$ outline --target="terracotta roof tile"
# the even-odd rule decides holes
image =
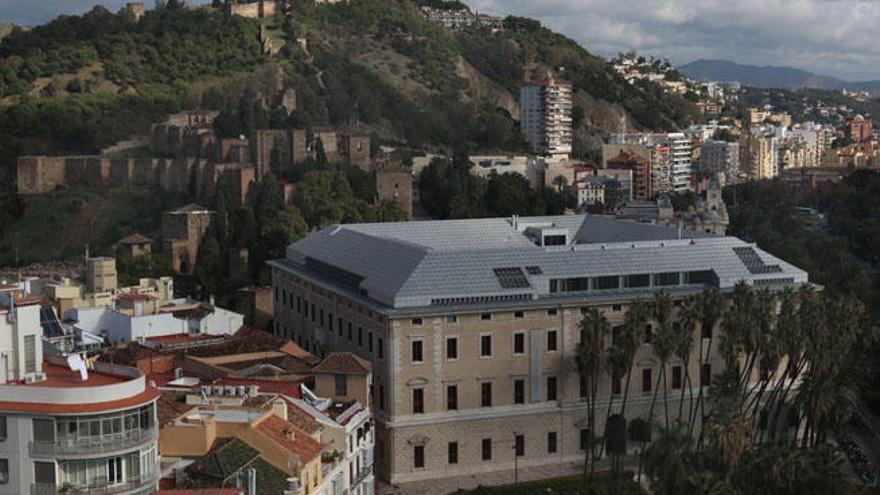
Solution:
[[[298,457],[301,463],[305,464],[309,462],[321,453],[322,449],[322,445],[313,439],[304,431],[299,429],[275,415],[271,415],[257,425],[256,429],[273,440]],[[289,438],[288,434],[292,434],[293,438]]]
[[[346,352],[336,352],[330,354],[317,365],[313,368],[313,372],[352,374],[366,374],[371,372],[371,364],[367,361],[352,353]]]
[[[119,244],[143,244],[152,243],[153,239],[142,235],[138,233],[134,233],[118,241]]]

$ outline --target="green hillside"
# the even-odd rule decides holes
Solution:
[[[615,130],[624,117],[630,127],[665,129],[681,126],[697,116],[694,106],[682,97],[666,95],[652,82],[633,87],[615,74],[604,60],[594,56],[571,40],[542,27],[537,21],[508,17],[505,30],[496,34],[478,27],[456,32],[423,21],[416,3],[409,0],[354,0],[330,5],[292,1],[286,15],[265,21],[281,52],[273,59],[285,69],[286,83],[297,90],[300,109],[290,124],[309,126],[356,126],[377,132],[384,140],[420,147],[474,150],[525,150],[527,145],[517,128],[518,85],[527,77],[544,77],[548,72],[570,81],[576,86],[576,153],[583,156],[598,148],[597,136]],[[259,21],[188,9],[172,0],[137,22],[99,7],[84,16],[66,16],[27,32],[15,32],[0,41],[0,167],[12,168],[17,156],[29,153],[90,153],[148,127],[171,112],[201,104],[215,108],[233,100],[215,92],[204,102],[202,86],[250,72],[267,61],[258,48]]]

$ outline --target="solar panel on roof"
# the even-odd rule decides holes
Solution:
[[[505,267],[501,268],[494,268],[493,270],[502,288],[508,289],[521,288],[529,288],[530,285],[522,269],[518,267]]]
[[[526,270],[529,275],[540,275],[543,273],[542,270],[539,266],[528,266],[527,265]]]
[[[54,312],[51,308],[42,308],[40,311],[40,322],[44,336],[51,338],[54,337],[59,337],[65,335],[58,320]]]
[[[779,273],[783,271],[779,265],[767,265],[758,255],[754,248],[750,247],[734,247],[733,250],[751,274],[760,274]]]

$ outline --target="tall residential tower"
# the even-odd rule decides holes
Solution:
[[[522,130],[532,144],[538,154],[551,157],[567,159],[572,151],[572,84],[551,80],[534,82],[522,86],[520,96],[520,103]]]

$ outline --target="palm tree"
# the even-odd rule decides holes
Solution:
[[[653,306],[653,317],[657,324],[657,331],[653,340],[654,346],[654,352],[660,362],[661,366],[651,405],[649,417],[653,420],[654,400],[655,402],[661,383],[663,386],[663,390],[665,414],[664,418],[666,427],[669,428],[668,397],[666,374],[667,363],[675,348],[675,337],[671,318],[673,303],[667,292],[661,290],[655,294],[655,298]]]
[[[689,364],[694,345],[694,335],[699,317],[698,299],[692,296],[686,299],[679,314],[679,327],[675,329],[673,341],[673,354],[683,361],[684,377],[679,405],[678,420],[682,422],[683,409],[685,390],[687,389],[690,394],[690,407],[693,407],[693,391],[690,385]]]
[[[625,316],[624,323],[620,328],[617,337],[619,347],[624,351],[628,365],[626,373],[626,380],[623,399],[619,414],[625,417],[625,413],[630,387],[631,377],[634,363],[635,355],[642,342],[643,329],[644,329],[648,319],[648,309],[641,301],[635,301],[629,308]]]
[[[700,318],[701,336],[699,340],[699,352],[698,361],[699,369],[702,370],[711,351],[715,336],[715,328],[723,312],[723,300],[719,289],[711,286],[706,288],[697,298],[697,311]],[[692,408],[689,420],[689,432],[693,433],[697,418],[702,418],[706,415],[703,401],[704,391],[701,383],[696,402]],[[708,341],[704,345],[704,339]]]
[[[658,438],[647,448],[643,455],[646,473],[649,478],[656,493],[670,495],[677,494],[690,476],[689,470],[692,464],[690,456],[692,439],[687,430],[687,426],[681,422],[675,421],[670,428],[662,429]]]
[[[577,348],[576,364],[583,384],[587,387],[588,417],[588,428],[591,436],[595,435],[595,409],[600,375],[603,367],[603,358],[605,338],[610,331],[610,325],[604,314],[595,307],[588,310],[582,310],[584,315],[580,323],[580,334],[581,338]],[[587,447],[584,470],[586,475],[587,465],[589,464],[591,473],[595,467],[595,446],[593,441]]]

